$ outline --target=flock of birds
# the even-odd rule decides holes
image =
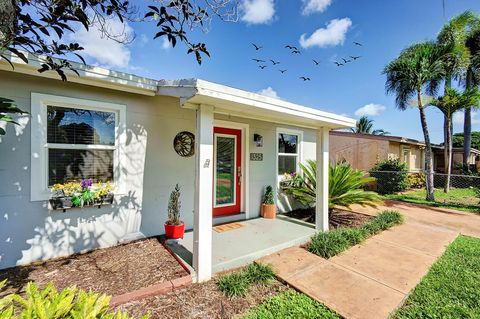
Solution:
[[[281,62],[273,59],[266,59],[252,58],[253,61],[257,63],[258,67],[262,70],[266,69],[268,66],[267,62],[271,62],[272,66],[274,67],[282,63]],[[338,61],[332,61],[338,67],[342,67],[361,58],[361,56],[350,55],[348,58],[342,58]],[[296,46],[290,45],[285,45],[284,48],[290,50],[290,53],[296,55],[300,55],[301,51]],[[256,51],[261,51],[263,48],[263,46],[252,43],[252,45]],[[311,78],[308,76],[300,76],[299,79],[305,81],[311,81]],[[312,59],[315,66],[320,66],[321,62],[320,60]],[[277,69],[282,74],[286,73],[289,69]],[[354,45],[361,47],[364,45],[358,42],[353,42]]]

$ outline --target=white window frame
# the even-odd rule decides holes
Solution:
[[[299,173],[299,165],[302,161],[303,137],[303,131],[284,128],[277,128],[276,133],[276,174],[278,178],[278,183],[280,183],[283,177],[283,174],[279,174],[279,166],[278,164],[279,160],[279,156],[296,156],[297,160],[296,161],[296,172]],[[279,134],[284,134],[295,135],[298,137],[297,144],[297,153],[279,153]]]
[[[114,150],[113,168],[114,176],[114,192],[117,194],[123,194],[125,190],[124,174],[121,174],[120,164],[125,157],[126,129],[125,131],[126,109],[125,105],[82,99],[53,95],[37,93],[32,92],[31,97],[31,196],[30,201],[39,201],[48,200],[50,196],[50,191],[48,185],[48,148],[78,149],[91,149]],[[47,105],[69,108],[74,108],[103,111],[111,112],[115,112],[116,116],[115,127],[115,146],[95,145],[59,144],[47,142]]]

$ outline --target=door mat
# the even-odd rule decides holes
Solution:
[[[234,223],[230,223],[216,226],[213,227],[213,230],[219,233],[225,232],[230,230],[237,229],[245,226],[238,222],[232,222]]]

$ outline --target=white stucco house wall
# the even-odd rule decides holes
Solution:
[[[194,231],[194,265],[199,281],[211,276],[211,249],[212,225],[227,220],[255,218],[259,216],[262,197],[266,185],[276,186],[283,171],[297,170],[298,164],[312,158],[318,161],[317,229],[328,229],[328,138],[330,130],[355,126],[353,119],[249,92],[197,79],[161,81],[74,63],[81,77],[67,71],[68,82],[61,82],[55,72],[37,73],[39,61],[31,57],[29,65],[14,59],[15,69],[0,61],[0,96],[12,99],[29,115],[20,118],[20,126],[8,125],[0,143],[0,269],[71,254],[79,251],[111,246],[140,234],[151,236],[163,234],[169,194],[177,182],[181,186],[182,218],[188,228]],[[90,153],[102,159],[79,165],[87,172],[110,176],[115,186],[114,204],[95,208],[72,209],[65,212],[50,210],[48,204],[49,188],[54,181],[65,179],[61,172],[70,172],[70,165],[61,154]],[[81,120],[90,122],[98,137],[95,143],[59,143],[54,140],[55,128],[48,119],[52,112],[65,112],[73,116],[72,110],[90,111]],[[214,170],[235,157],[232,194],[219,202],[214,187],[219,179]],[[181,132],[192,132],[195,137],[195,154],[189,157],[179,156],[173,146],[174,137]],[[292,202],[279,195],[277,199],[278,210],[285,211],[291,209]],[[79,141],[82,137],[82,129],[72,135]]]

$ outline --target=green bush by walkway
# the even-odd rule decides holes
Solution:
[[[254,264],[249,265],[245,269],[227,274],[220,277],[218,281],[218,287],[227,297],[232,298],[246,295],[252,284],[260,284],[265,285],[275,278],[275,274],[270,265]]]
[[[292,290],[289,290],[276,296],[270,298],[260,305],[250,310],[242,319],[276,319],[280,318],[285,319],[296,319],[300,318],[305,319],[315,319],[319,318],[326,319],[340,319],[341,317],[322,304],[312,299],[305,295]]]
[[[392,227],[395,225],[403,223],[403,217],[398,211],[383,211],[368,223],[359,228],[340,228],[325,232],[320,232],[313,236],[310,243],[306,246],[309,251],[324,258],[330,258],[346,250],[352,246],[359,244],[367,238]]]
[[[414,290],[405,303],[392,317],[396,319],[404,319],[409,318],[413,319],[432,318],[480,318],[480,291],[479,287],[480,281],[480,239],[463,236],[459,236],[447,249],[445,253],[432,267],[428,273]]]

